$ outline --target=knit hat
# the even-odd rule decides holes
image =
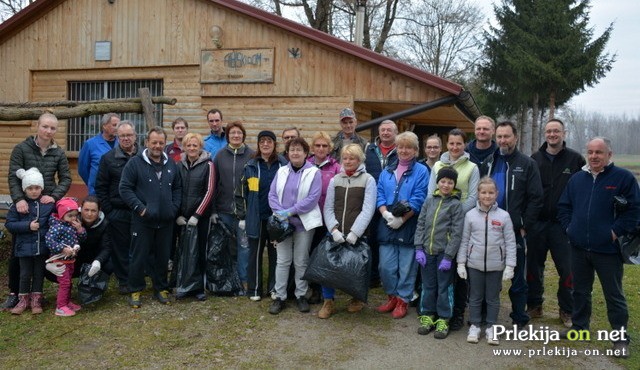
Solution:
[[[457,183],[458,174],[456,170],[451,167],[444,167],[439,170],[437,174],[436,183],[438,183],[442,178],[446,178],[454,181],[454,187]]]
[[[258,135],[258,143],[262,137],[267,137],[271,138],[275,143],[276,141],[276,136],[272,131],[266,130],[262,130]]]
[[[42,175],[37,168],[33,167],[28,170],[18,169],[16,172],[17,177],[22,180],[22,188],[24,192],[29,186],[38,186],[43,189],[44,187],[44,181]]]
[[[67,197],[60,199],[56,204],[56,208],[59,219],[63,218],[65,214],[71,211],[76,210],[79,208],[77,203],[74,199],[69,197]]]

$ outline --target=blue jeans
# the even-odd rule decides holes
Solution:
[[[526,279],[526,266],[525,241],[520,234],[519,230],[515,230],[516,241],[517,245],[516,252],[516,266],[514,270],[514,275],[511,286],[509,290],[509,295],[512,306],[512,311],[510,315],[514,325],[515,324],[521,327],[528,324],[530,318],[526,310],[528,290]]]
[[[411,246],[392,244],[380,244],[380,250],[379,271],[383,287],[386,294],[399,297],[405,302],[409,302],[413,296],[417,272],[417,264],[414,257],[415,249]]]
[[[623,327],[627,328],[628,320],[628,309],[622,286],[623,264],[620,254],[606,254],[587,251],[573,246],[572,251],[572,268],[574,276],[574,289],[573,293],[574,305],[572,316],[573,328],[589,330],[592,307],[592,289],[596,272],[600,281],[607,308],[607,316],[612,329],[619,330]]]
[[[440,271],[438,268],[439,263],[444,257],[444,252],[437,255],[427,255],[427,262],[425,267],[421,268],[422,286],[422,291],[419,311],[419,315],[427,315],[431,316],[437,314],[439,318],[448,319],[452,318],[453,300],[453,279],[454,269],[452,268],[446,271]]]
[[[243,284],[247,283],[248,279],[247,273],[250,253],[248,242],[244,246],[242,242],[242,234],[246,235],[244,230],[241,230],[238,226],[239,221],[233,214],[221,213],[218,215],[231,232],[235,234],[237,253],[237,270],[239,278]]]

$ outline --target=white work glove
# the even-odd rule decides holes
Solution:
[[[503,272],[502,280],[504,281],[511,280],[514,276],[514,267],[508,266],[506,266]]]
[[[51,262],[46,264],[46,269],[56,276],[62,276],[66,269],[66,268],[65,264],[61,263],[57,263]]]
[[[394,217],[392,213],[388,210],[383,212],[382,216],[387,222],[388,223],[392,221]]]
[[[191,216],[188,221],[187,224],[189,226],[197,226],[198,222],[198,218],[194,217],[196,216]]]
[[[246,221],[244,220],[239,220],[238,224],[238,228],[242,230],[245,230],[246,226]]]
[[[346,240],[349,244],[353,245],[357,242],[358,238],[358,237],[355,233],[351,232],[350,232],[346,238]]]
[[[89,269],[88,276],[91,277],[98,273],[99,272],[101,268],[101,264],[98,260],[94,260],[91,265],[91,268]]]
[[[343,243],[345,242],[344,235],[337,229],[335,229],[335,230],[331,232],[334,242],[339,243]]]
[[[187,223],[186,218],[183,216],[178,216],[176,220],[176,224],[179,226],[185,226]]]
[[[403,217],[398,217],[392,216],[393,218],[392,220],[387,222],[387,226],[394,230],[400,228],[404,222],[405,221],[401,218]]]
[[[219,215],[217,213],[213,213],[210,217],[210,222],[214,224],[217,224],[219,220]]]
[[[462,279],[467,279],[467,271],[464,263],[461,263],[457,264],[457,270],[458,276]]]
[[[77,256],[77,255],[80,250],[80,245],[76,244],[73,247],[73,256]]]

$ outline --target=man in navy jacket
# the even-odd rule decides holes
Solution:
[[[591,298],[595,272],[600,280],[607,307],[607,314],[612,329],[617,330],[626,329],[628,324],[628,308],[622,287],[623,267],[618,237],[633,231],[640,220],[640,192],[637,181],[631,172],[616,166],[611,162],[612,151],[609,139],[597,137],[587,143],[587,163],[582,170],[571,177],[558,203],[558,217],[572,244],[571,258],[574,281],[572,323],[571,330],[589,330],[592,307]],[[628,336],[621,340],[614,342],[614,355],[621,357],[628,357]],[[616,211],[614,205],[614,196],[622,196],[627,200],[626,210]]]
[[[182,185],[176,165],[164,152],[166,141],[166,134],[162,128],[156,127],[147,132],[146,149],[140,154],[130,159],[124,167],[119,188],[120,195],[132,211],[131,228],[131,244],[129,266],[128,287],[131,294],[129,303],[134,308],[140,308],[140,292],[145,289],[145,270],[152,279],[154,290],[154,296],[161,304],[170,304],[168,288],[167,270],[172,238],[173,226],[181,201]]]

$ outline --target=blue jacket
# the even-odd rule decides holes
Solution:
[[[397,160],[397,153],[395,148],[388,152],[386,156],[383,156],[380,150],[379,145],[379,138],[376,138],[375,143],[369,143],[366,148],[365,153],[365,166],[366,172],[370,174],[377,182],[381,172],[387,165],[391,164]]]
[[[204,138],[204,150],[208,151],[211,154],[211,158],[215,158],[218,151],[223,148],[226,147],[227,143],[226,137],[224,131],[221,131],[221,133],[219,136],[212,133]]]
[[[278,155],[278,160],[269,166],[266,163],[262,158],[253,158],[248,161],[244,168],[241,184],[236,190],[235,196],[236,202],[236,213],[239,219],[245,219],[245,229],[248,237],[253,238],[259,238],[260,222],[268,218],[273,212],[269,206],[268,197],[271,183],[275,177],[279,168],[287,165],[287,161],[282,155]]]
[[[14,257],[28,257],[40,255],[48,255],[48,251],[46,247],[45,236],[49,227],[49,218],[54,208],[55,203],[43,204],[38,200],[26,199],[30,211],[26,214],[22,214],[17,212],[15,204],[11,206],[7,214],[5,226],[13,235],[14,245]],[[33,232],[30,228],[30,223],[37,219],[39,223],[39,230]]]
[[[132,222],[136,221],[152,228],[172,227],[180,206],[182,197],[182,185],[177,167],[173,160],[169,160],[165,153],[163,153],[163,163],[161,175],[159,179],[147,155],[147,148],[142,153],[131,158],[124,167],[119,187],[120,196],[132,211]],[[145,215],[140,216],[145,209]]]
[[[409,165],[409,167],[403,175],[398,183],[394,172],[398,165],[398,161],[388,165],[380,175],[378,181],[376,209],[384,205],[389,208],[397,201],[407,201],[415,214],[403,224],[399,229],[395,230],[388,227],[384,218],[380,217],[378,227],[378,240],[380,244],[397,244],[409,247],[413,247],[415,230],[417,225],[417,220],[426,197],[429,174],[427,167],[419,163],[414,159]]]
[[[600,253],[612,254],[619,253],[619,248],[613,240],[611,230],[619,237],[634,230],[640,219],[640,192],[637,180],[628,170],[610,164],[594,179],[586,166],[571,177],[558,203],[558,218],[566,231],[572,245],[577,248]],[[628,203],[628,210],[617,215],[614,211],[613,196],[621,195],[625,197]]]
[[[104,154],[112,150],[117,144],[117,140],[116,138],[114,146],[111,146],[103,137],[101,133],[88,140],[83,144],[78,159],[78,173],[88,187],[89,195],[95,195],[95,186],[100,160]]]

